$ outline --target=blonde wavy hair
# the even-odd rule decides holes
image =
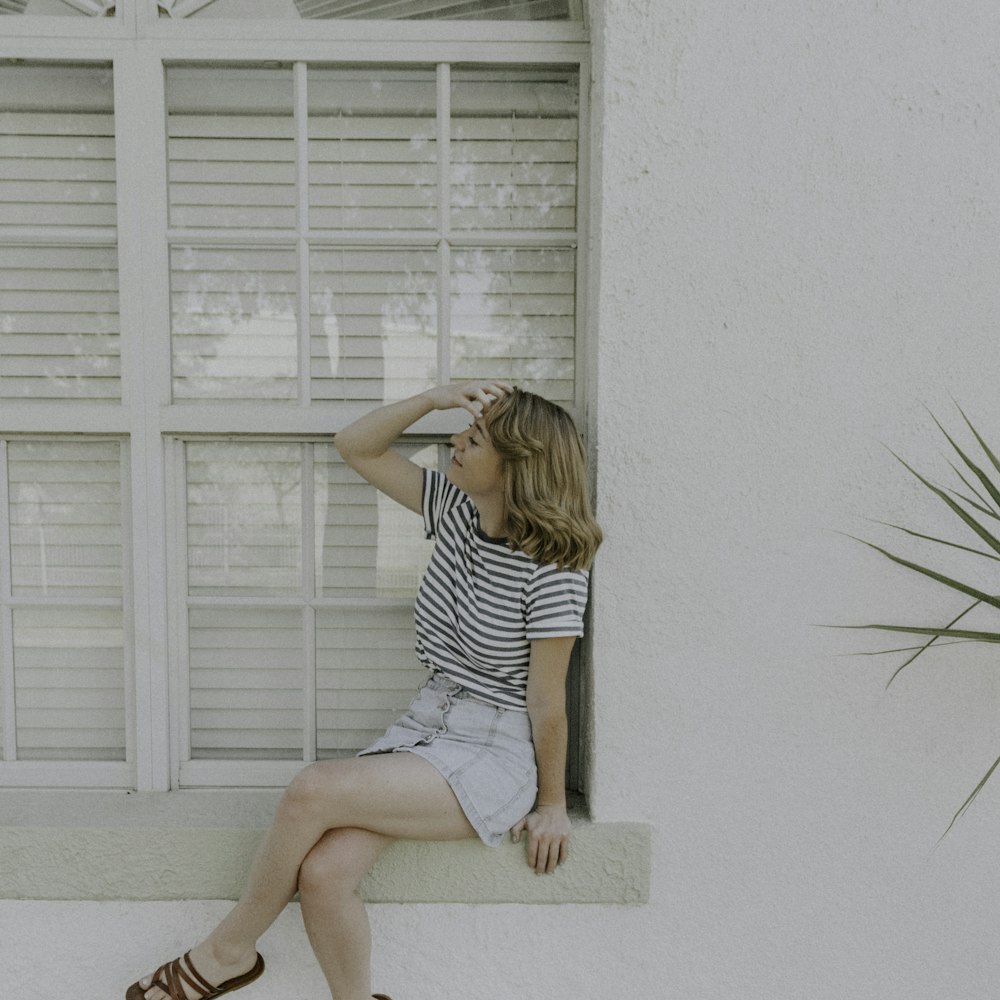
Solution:
[[[556,564],[561,568],[588,569],[604,536],[593,515],[588,495],[585,452],[573,420],[563,408],[535,394],[515,389],[488,407],[481,417],[492,444],[502,459],[506,528],[507,536],[513,545],[541,564]]]

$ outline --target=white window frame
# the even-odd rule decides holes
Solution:
[[[368,408],[337,403],[267,408],[265,415],[255,403],[177,404],[171,402],[169,259],[165,67],[171,64],[259,63],[436,65],[519,66],[567,65],[578,68],[580,83],[576,249],[576,419],[585,430],[588,426],[586,365],[592,333],[587,313],[590,47],[584,22],[219,21],[158,19],[154,7],[125,2],[114,19],[4,17],[0,59],[113,63],[116,120],[130,125],[116,130],[117,192],[122,388],[121,404],[5,400],[0,419],[3,434],[120,436],[128,441],[131,548],[134,566],[125,606],[132,609],[132,682],[128,765],[86,781],[93,787],[131,787],[141,791],[164,791],[178,786],[183,735],[171,706],[182,704],[171,665],[179,637],[170,633],[168,610],[179,598],[167,590],[173,578],[167,526],[177,524],[176,477],[167,477],[176,441],[211,428],[212,434],[282,435],[307,438],[330,432],[332,414],[341,422]],[[71,765],[60,763],[35,771],[24,783],[42,787],[77,784]],[[249,761],[250,768],[234,783],[281,783],[287,776],[288,762],[275,762],[270,775]],[[412,429],[414,436],[440,436],[455,429],[447,414],[431,414]],[[439,101],[447,101],[447,69],[439,69]],[[473,234],[452,233],[456,245],[476,242]],[[0,768],[0,783],[22,782]],[[81,39],[88,39],[81,59]]]

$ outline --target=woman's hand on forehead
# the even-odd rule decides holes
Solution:
[[[478,380],[460,384],[449,384],[429,391],[437,409],[464,408],[476,419],[494,402],[513,390],[513,386],[505,382],[494,380]]]

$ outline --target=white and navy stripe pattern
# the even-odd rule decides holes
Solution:
[[[530,642],[539,638],[582,635],[589,572],[539,564],[522,551],[512,551],[505,539],[491,539],[480,528],[479,515],[470,498],[437,472],[424,471],[422,507],[427,537],[436,539],[433,555],[420,587],[415,610],[418,658],[430,669],[442,673],[479,698],[502,707],[525,710]]]

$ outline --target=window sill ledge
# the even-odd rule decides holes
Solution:
[[[11,790],[0,793],[0,899],[113,900],[236,899],[254,851],[272,815],[279,793],[270,791],[188,791],[140,794],[108,792]],[[651,828],[639,823],[592,823],[579,807],[572,812],[573,832],[570,860],[552,877],[538,877],[525,864],[523,846],[508,841],[495,851],[476,841],[443,843],[397,842],[386,852],[366,878],[361,891],[368,902],[421,903],[573,903],[642,904],[649,900]]]

